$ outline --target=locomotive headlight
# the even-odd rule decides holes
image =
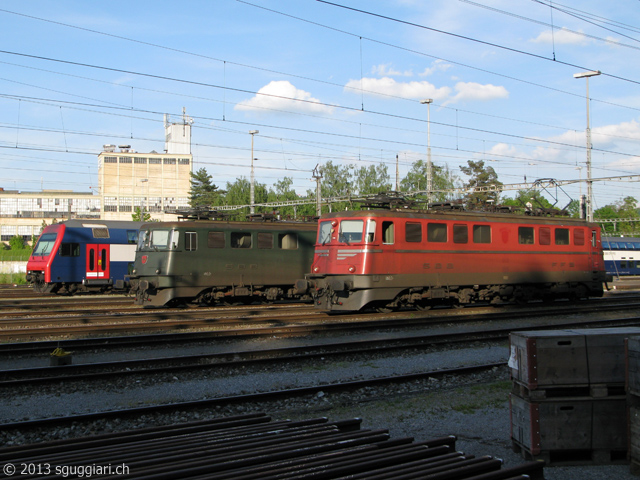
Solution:
[[[136,274],[137,273],[136,269],[133,269],[132,272],[132,274]]]
[[[355,273],[356,269],[356,267],[352,265],[348,267],[348,271],[351,273]]]
[[[160,274],[160,269],[156,269],[155,273],[158,274]]]
[[[334,228],[335,227],[338,225],[338,222],[335,220],[333,220],[331,224]]]
[[[317,266],[313,268],[313,272],[316,273],[320,272],[319,271],[319,266],[318,268]]]

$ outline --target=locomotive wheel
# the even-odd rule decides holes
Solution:
[[[48,284],[43,281],[37,281],[33,283],[33,287],[34,291],[41,294],[50,293],[51,293],[54,287],[54,285],[52,284]]]

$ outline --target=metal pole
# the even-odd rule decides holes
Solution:
[[[250,213],[253,214],[255,213],[255,187],[254,164],[254,135],[260,132],[257,130],[252,130],[248,132],[251,134],[251,164],[250,187]]]
[[[428,108],[428,138],[427,161],[427,199],[428,203],[431,203],[431,192],[433,188],[432,181],[432,161],[431,157],[430,134],[430,106],[434,99],[425,99],[420,101],[423,104],[427,104]]]
[[[589,77],[599,75],[602,73],[597,70],[590,71],[574,74],[574,78],[586,78],[586,104],[587,124],[586,131],[587,153],[587,189],[586,212],[587,221],[592,222],[593,218],[592,174],[591,169],[591,139],[589,101]]]

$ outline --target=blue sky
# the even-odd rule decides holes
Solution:
[[[178,2],[24,1],[0,6],[0,187],[25,191],[55,188],[86,192],[97,184],[97,156],[104,144],[129,144],[138,152],[162,151],[164,144],[163,113],[179,120],[183,107],[193,120],[192,149],[195,170],[205,167],[220,188],[242,176],[249,178],[251,130],[260,130],[255,139],[256,181],[269,185],[288,175],[299,194],[313,188],[312,169],[328,161],[359,166],[387,164],[394,183],[396,154],[402,179],[414,161],[427,158],[427,107],[419,101],[430,97],[432,161],[458,174],[468,160],[483,160],[494,168],[505,185],[544,178],[567,180],[586,178],[586,80],[573,78],[574,73],[599,69],[603,74],[589,79],[593,178],[640,175],[640,6],[637,0],[600,1],[496,0],[344,0],[333,3],[311,0],[223,0]],[[595,209],[633,195],[639,199],[638,182],[594,181]],[[562,187],[572,199],[587,191],[585,183]],[[563,206],[569,201],[562,193],[558,202]]]

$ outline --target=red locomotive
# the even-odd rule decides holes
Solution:
[[[395,210],[390,209],[342,212],[325,214],[320,218],[314,259],[310,273],[297,283],[298,292],[310,292],[318,308],[329,311],[357,311],[367,306],[386,312],[403,306],[425,310],[439,304],[458,306],[480,302],[500,303],[602,296],[605,271],[599,227],[584,220],[495,213]]]

